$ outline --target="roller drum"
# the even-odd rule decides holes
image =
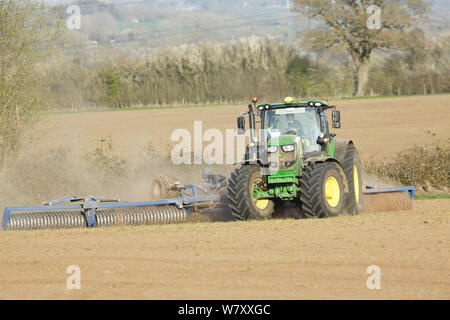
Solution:
[[[186,221],[188,217],[186,210],[177,208],[173,206],[149,206],[145,207],[119,208],[118,209],[102,210],[97,211],[96,218],[96,226],[100,227],[116,225],[140,225],[145,224],[168,223],[174,223]]]
[[[104,227],[118,225],[136,225],[166,223],[176,223],[185,221],[189,218],[185,209],[180,209],[174,206],[169,206],[154,206],[105,209],[98,209],[96,213],[95,227]],[[11,214],[8,224],[7,230],[27,230],[50,229],[75,228],[84,228],[89,226],[83,211],[62,211],[50,211],[24,212]]]
[[[33,212],[15,213],[11,215],[8,224],[7,230],[26,230],[49,229],[74,228],[81,228],[86,227],[86,220],[83,214],[78,211],[44,211],[40,212]]]

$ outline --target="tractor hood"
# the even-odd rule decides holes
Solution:
[[[280,136],[271,138],[270,140],[269,138],[267,145],[270,146],[281,146],[295,144],[297,139],[297,136],[293,135],[282,135]]]

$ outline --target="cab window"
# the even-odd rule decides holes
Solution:
[[[325,112],[321,112],[320,114],[321,128],[322,132],[323,132],[325,137],[328,137],[329,135],[328,123],[326,114]]]

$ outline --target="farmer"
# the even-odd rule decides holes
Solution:
[[[288,127],[287,131],[293,130],[294,131],[298,134],[297,135],[304,137],[305,135],[301,123],[297,120],[295,120],[294,114],[287,114],[286,117]]]

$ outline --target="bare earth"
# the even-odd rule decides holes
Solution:
[[[318,220],[277,220],[258,222],[190,223],[179,225],[161,225],[137,227],[118,227],[107,229],[22,232],[0,232],[0,299],[26,298],[77,299],[324,299],[450,299],[449,230],[450,199],[416,201],[413,211],[365,214],[358,216],[347,216]],[[81,290],[66,290],[66,267],[77,264],[81,269]],[[368,275],[366,271],[369,264],[381,267],[381,290],[369,290],[366,286]]]
[[[0,232],[0,299],[265,299],[450,299],[449,233],[450,199],[415,201],[412,211],[368,213],[357,216],[344,216],[320,220],[275,220],[259,222],[205,222],[135,227],[118,227],[107,229]],[[80,155],[91,149],[92,141],[111,134],[117,151],[131,160],[145,150],[150,142],[162,152],[167,152],[172,131],[177,128],[193,129],[193,120],[203,120],[203,128],[217,128],[221,130],[235,127],[235,119],[246,106],[219,106],[176,109],[49,114],[44,118],[34,136],[36,142],[29,148],[48,149],[66,145]],[[450,136],[449,116],[450,94],[441,96],[335,101],[342,113],[343,128],[337,132],[339,137],[354,139],[363,160],[388,158],[416,143],[423,144],[432,138],[427,129],[442,139]],[[82,290],[66,290],[67,268],[70,264],[81,267]],[[367,268],[370,264],[380,266],[382,274],[380,291],[366,288]]]

